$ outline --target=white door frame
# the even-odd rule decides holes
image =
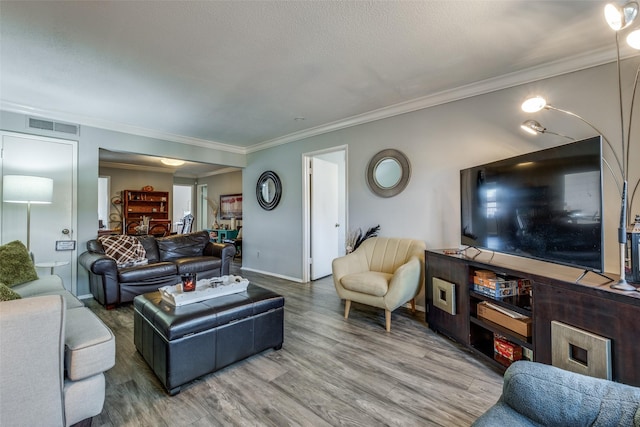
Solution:
[[[204,203],[202,195],[204,189],[206,189],[208,194],[208,185],[204,184],[196,183],[196,197],[195,195],[196,203],[196,211],[197,225],[195,228],[199,231],[209,228],[208,221],[208,205],[205,201]]]
[[[311,254],[311,194],[310,187],[311,183],[310,176],[310,161],[312,157],[333,152],[345,151],[345,204],[345,224],[342,224],[345,234],[345,238],[348,228],[348,199],[348,145],[342,145],[317,151],[302,154],[303,198],[302,196],[303,208],[303,228],[302,232],[303,240],[302,263],[302,282],[310,282],[311,268],[310,262]]]
[[[79,247],[78,246],[78,228],[77,219],[78,215],[77,198],[78,153],[78,141],[60,138],[42,136],[33,134],[5,131],[0,130],[0,135],[5,136],[36,140],[61,144],[67,144],[72,146],[72,171],[71,218],[71,236],[72,240],[76,241],[76,248],[70,253],[71,259],[70,265],[71,271],[71,287],[70,291],[77,296],[77,271],[78,265],[77,260]],[[0,160],[0,174],[4,174],[2,160]],[[98,226],[97,215],[96,210],[96,231]],[[0,222],[2,213],[0,208]]]

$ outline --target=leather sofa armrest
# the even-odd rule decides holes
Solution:
[[[21,299],[13,301],[0,302],[0,329],[2,333],[2,345],[0,349],[0,401],[3,409],[0,413],[0,425],[64,425],[63,396],[65,324],[65,305],[63,297],[59,295],[48,295]]]
[[[220,275],[228,275],[229,273],[230,265],[236,252],[235,246],[233,244],[225,243],[220,243],[208,242],[204,249],[203,255],[208,256],[212,256],[220,258],[222,260],[221,271]]]
[[[92,294],[102,304],[108,308],[114,306],[118,302],[119,288],[118,269],[114,259],[103,254],[88,252],[84,252],[79,256],[78,261],[89,273],[90,286]]]
[[[79,260],[80,264],[89,271],[95,274],[115,274],[117,277],[117,265],[115,260],[107,255],[90,252],[85,252],[80,255]]]

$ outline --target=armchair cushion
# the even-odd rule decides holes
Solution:
[[[341,281],[341,283],[345,289],[352,291],[381,297],[387,294],[390,280],[391,280],[392,274],[370,271],[365,272],[356,273],[345,276]]]
[[[35,267],[27,249],[21,241],[16,240],[0,246],[0,282],[10,287],[19,284],[38,279]]]

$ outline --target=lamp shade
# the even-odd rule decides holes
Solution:
[[[521,129],[526,132],[533,135],[537,135],[539,133],[544,133],[546,129],[538,122],[534,120],[527,120],[520,125]]]
[[[16,175],[5,175],[3,178],[3,201],[9,203],[21,203],[44,204],[48,204],[52,203],[53,189],[53,180],[49,178],[32,176]]]

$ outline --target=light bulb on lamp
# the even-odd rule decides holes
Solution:
[[[628,34],[627,38],[626,39],[629,46],[637,50],[640,50],[640,29],[637,29]]]
[[[521,108],[524,112],[530,113],[534,113],[542,110],[547,107],[546,101],[543,97],[539,96],[535,96],[527,99],[522,103]]]
[[[630,1],[621,7],[611,3],[606,5],[604,11],[605,19],[610,28],[614,30],[617,33],[631,25],[635,20],[638,15],[639,6],[636,1]],[[628,34],[626,39],[629,46],[636,50],[640,50],[640,29],[637,29]]]
[[[555,132],[549,130],[536,120],[527,120],[520,125],[521,129],[526,132],[533,135],[543,134],[547,133],[569,139],[570,140],[575,141],[575,138]]]
[[[620,6],[610,3],[605,6],[604,11],[605,19],[607,23],[613,30],[618,31],[627,27],[634,21],[638,13],[638,3],[634,1],[630,1],[624,5]]]

